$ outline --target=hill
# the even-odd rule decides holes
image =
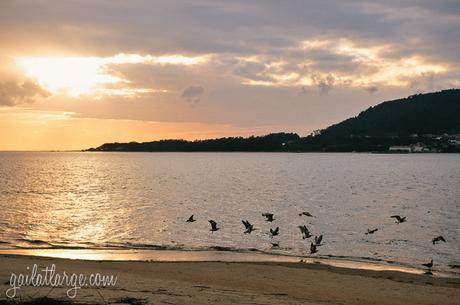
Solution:
[[[453,135],[460,133],[460,90],[452,89],[439,92],[413,95],[406,98],[381,103],[362,112],[357,116],[331,126],[311,136],[302,139],[302,146],[303,150],[324,151],[384,151],[393,145],[408,145],[420,142],[432,145],[433,140],[445,134]]]
[[[333,125],[303,138],[294,133],[278,133],[248,138],[238,137],[190,141],[180,140],[164,140],[140,143],[135,142],[125,143],[107,143],[88,151],[137,151],[152,152],[175,151],[226,151],[230,152],[239,151],[264,152],[272,151],[276,152],[287,151],[297,152],[320,151],[342,152],[353,151],[371,151],[382,152],[387,151],[393,146],[411,146],[420,151],[445,152],[460,152],[460,89],[452,89],[439,92],[413,95],[406,98],[381,103],[362,112],[357,116]]]

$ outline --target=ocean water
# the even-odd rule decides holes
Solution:
[[[0,157],[0,249],[44,248],[63,249],[160,249],[254,251],[274,254],[308,256],[311,239],[303,239],[297,226],[305,224],[314,235],[324,235],[323,244],[312,257],[331,257],[388,262],[417,267],[431,259],[435,261],[434,270],[459,272],[451,266],[460,265],[460,154],[337,154],[249,153],[77,153],[1,152]],[[249,220],[257,229],[250,234],[244,234],[243,220]],[[397,224],[390,216],[396,214],[406,216],[408,222]],[[209,219],[215,219],[220,229],[216,232],[210,232]],[[266,222],[262,216],[265,211],[275,214],[273,223]],[[447,242],[432,245],[431,238],[443,235]],[[271,237],[268,229],[279,226],[280,236]],[[298,216],[301,211],[308,211],[316,217]],[[196,222],[190,223],[185,222],[191,214],[195,214]],[[377,233],[366,235],[366,230],[378,228]],[[279,243],[280,248],[273,248],[271,242]]]

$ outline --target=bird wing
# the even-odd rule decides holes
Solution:
[[[446,242],[446,241],[443,236],[439,236],[439,239],[444,242]]]
[[[310,252],[314,253],[315,251],[316,253],[316,245],[313,243],[311,243],[310,248]]]

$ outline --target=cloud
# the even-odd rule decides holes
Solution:
[[[358,90],[371,84],[409,87],[409,78],[399,75],[405,71],[413,75],[432,71],[439,72],[439,67],[448,67],[444,72],[452,76],[442,78],[445,84],[456,82],[450,71],[459,69],[460,53],[456,52],[460,38],[460,20],[455,13],[459,11],[460,5],[455,0],[359,1],[328,0],[324,1],[291,1],[284,3],[277,1],[221,1],[203,0],[186,2],[174,1],[135,0],[131,3],[95,1],[90,5],[78,2],[67,2],[52,3],[45,0],[39,4],[26,1],[16,1],[0,8],[0,25],[5,30],[0,32],[1,47],[7,50],[18,49],[25,53],[40,44],[46,51],[48,46],[71,53],[81,51],[86,54],[130,62],[164,64],[173,70],[173,63],[213,65],[212,61],[202,57],[212,53],[215,60],[226,61],[228,65],[215,73],[239,77],[243,84],[270,86],[312,86],[310,79],[301,68],[306,63],[310,74],[333,75],[335,80],[334,86],[350,85]],[[409,60],[415,58],[421,59],[397,72],[397,68],[403,66],[403,60]],[[431,66],[422,71],[412,71],[426,63]],[[195,39],[198,33],[207,39]],[[405,79],[397,84],[393,79]],[[126,52],[121,56],[112,56],[121,52]],[[129,54],[150,54],[133,56]]]
[[[200,86],[191,86],[184,89],[181,96],[183,98],[189,102],[197,102],[201,99],[200,98],[204,93],[204,88]]]
[[[17,0],[0,6],[0,24],[4,30],[0,34],[1,43],[26,50],[30,42],[44,45],[96,53],[114,54],[122,48],[127,52],[142,50],[149,53],[168,53],[186,50],[191,53],[228,53],[244,55],[276,52],[305,38],[319,36],[330,38],[345,37],[370,43],[411,45],[423,55],[444,53],[449,55],[449,60],[458,60],[460,56],[452,46],[457,46],[459,1],[451,0],[361,1],[355,0],[346,1],[338,0],[316,1],[311,0],[297,1],[215,1],[211,0],[185,1],[134,0],[129,3],[121,1],[92,1],[88,3],[77,1],[44,1],[34,2]],[[195,39],[198,34],[208,39]]]
[[[76,99],[57,94],[34,106],[48,110],[72,111],[91,117],[169,121],[222,123],[247,127],[253,130],[257,126],[278,126],[272,130],[295,130],[303,134],[356,114],[361,110],[382,101],[409,95],[433,86],[437,89],[460,86],[460,35],[459,2],[454,0],[363,1],[359,0],[296,1],[254,0],[215,1],[211,0],[183,1],[136,0],[128,1],[31,1],[0,1],[0,54],[25,57],[62,56],[94,57],[101,60],[102,71],[123,80],[116,83],[104,83],[97,89],[106,93],[99,99],[84,95]],[[9,97],[15,94],[16,98],[3,103],[13,104],[43,99],[40,93],[28,98],[37,89],[21,77],[8,86]],[[206,98],[209,104],[198,109],[183,107],[185,101],[195,102]],[[206,87],[206,92],[190,88],[200,84]],[[127,100],[127,96],[135,98],[136,102]],[[5,83],[6,78],[1,74],[0,79]]]
[[[233,71],[234,75],[240,76],[244,78],[259,81],[268,81],[272,80],[272,78],[266,74],[267,70],[266,66],[262,63],[250,61],[245,61],[243,60],[238,63]]]
[[[35,80],[24,75],[15,66],[12,60],[6,57],[0,57],[0,106],[14,106],[24,104],[30,104],[47,97],[51,94],[38,84]]]
[[[84,56],[35,56],[15,57],[15,62],[27,75],[35,78],[49,91],[54,94],[68,95],[73,97],[86,96],[90,95],[100,97],[114,95],[129,97],[137,97],[142,94],[146,94],[158,92],[165,92],[163,88],[133,87],[132,81],[123,77],[123,73],[119,71],[118,66],[133,65],[163,67],[170,69],[171,66],[179,66],[184,67],[196,65],[203,63],[207,60],[205,56],[198,56],[170,55],[158,56],[120,53],[116,55],[108,57]]]
[[[49,96],[49,93],[38,85],[37,83],[31,80],[13,80],[9,81],[0,81],[0,106],[14,106],[22,104],[30,103],[34,103],[38,99],[43,98]]]
[[[331,90],[333,89],[335,81],[335,78],[331,75],[323,76],[315,74],[311,76],[311,79],[313,83],[318,89],[320,94],[326,94]]]
[[[354,89],[368,88],[375,92],[371,87],[395,87],[404,88],[413,87],[412,83],[414,78],[418,79],[422,75],[450,75],[449,80],[456,76],[450,71],[454,68],[440,62],[435,62],[432,58],[412,55],[408,53],[403,56],[396,51],[397,56],[388,56],[393,46],[376,44],[369,46],[361,42],[343,38],[337,39],[313,39],[302,41],[295,46],[289,46],[284,52],[275,56],[267,54],[245,57],[237,64],[238,68],[233,71],[234,75],[240,78],[242,84],[258,86],[285,87],[317,87],[321,94],[326,94],[335,87],[339,86]]]
[[[371,94],[372,94],[378,91],[378,87],[374,85],[368,85],[370,86],[365,86],[363,89]]]

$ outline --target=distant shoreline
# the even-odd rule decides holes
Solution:
[[[266,154],[273,154],[277,153],[282,154],[380,154],[403,155],[420,155],[441,154],[443,155],[460,154],[460,152],[423,152],[411,153],[407,152],[371,151],[349,151],[345,152],[323,151],[302,151],[298,152],[288,151],[100,151],[78,150],[45,150],[41,151],[33,150],[0,150],[0,153],[211,153],[224,153],[228,154],[237,153],[246,153],[255,154],[259,153]]]

